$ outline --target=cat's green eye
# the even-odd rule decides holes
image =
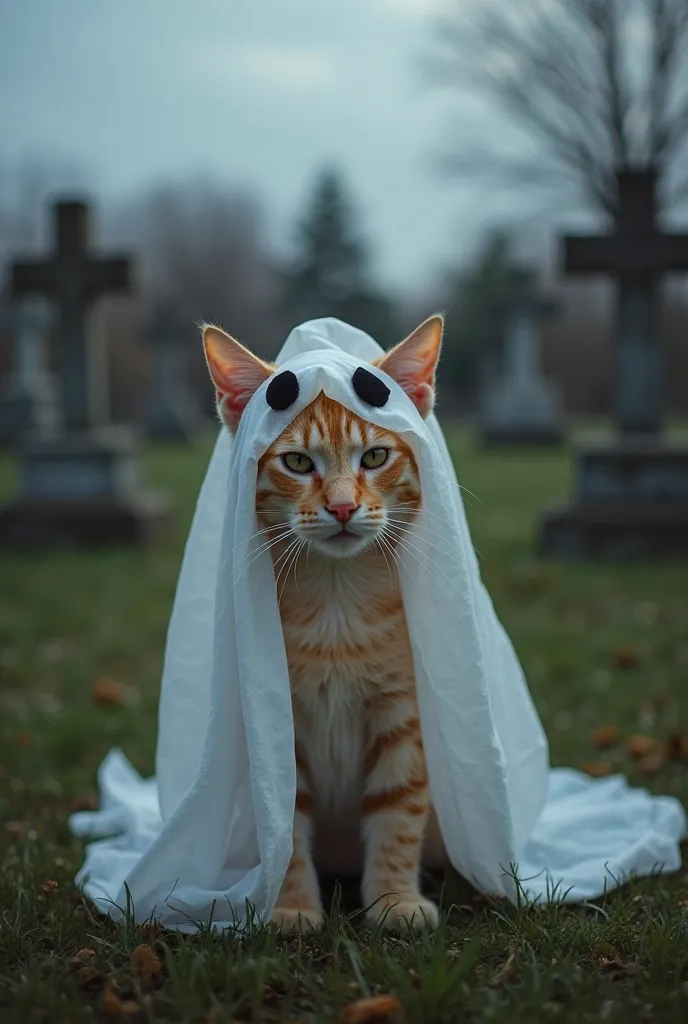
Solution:
[[[382,466],[386,461],[388,457],[388,450],[384,448],[372,448],[364,453],[361,459],[361,465],[367,469],[376,469]]]
[[[290,471],[300,474],[308,474],[314,470],[314,462],[307,456],[298,452],[289,452],[282,456],[283,463]]]

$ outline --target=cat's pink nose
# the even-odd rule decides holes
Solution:
[[[327,511],[336,517],[339,522],[343,524],[347,523],[359,506],[354,503],[345,503],[341,504],[332,504],[327,506]]]

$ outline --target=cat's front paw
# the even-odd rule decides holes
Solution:
[[[321,909],[313,907],[282,907],[278,905],[271,916],[271,921],[278,925],[279,931],[285,934],[292,932],[304,932],[321,927],[324,919],[324,915]]]
[[[418,894],[408,893],[396,897],[393,893],[375,903],[367,912],[366,917],[370,923],[391,930],[406,930],[409,926],[417,930],[433,929],[437,927],[439,919],[438,909],[435,904]]]

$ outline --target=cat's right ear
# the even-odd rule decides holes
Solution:
[[[203,325],[203,342],[206,360],[211,378],[216,390],[218,414],[223,423],[232,431],[236,430],[244,409],[253,395],[260,386],[277,368],[261,360],[233,338],[216,326]]]

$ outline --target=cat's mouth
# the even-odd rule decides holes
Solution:
[[[351,532],[344,527],[342,527],[338,532],[330,536],[328,540],[339,543],[354,540],[361,540],[360,536]]]

